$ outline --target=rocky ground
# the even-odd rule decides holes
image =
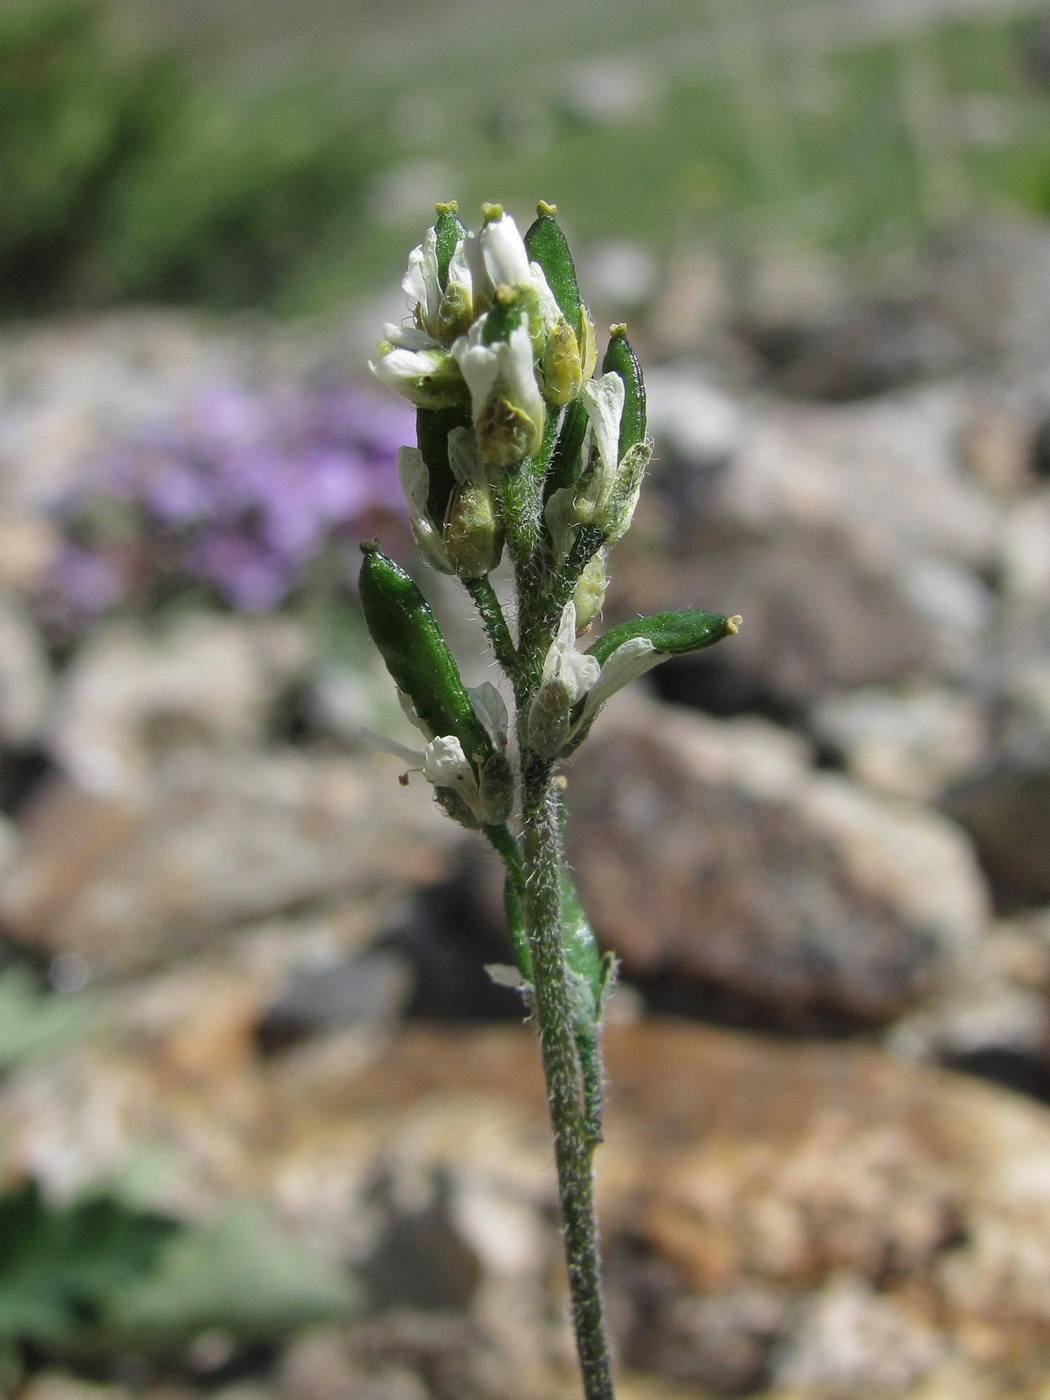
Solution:
[[[600,1172],[609,1297],[628,1400],[758,1395],[793,1400],[902,1396],[963,1400],[1045,1396],[1050,1340],[1050,467],[1050,238],[1043,229],[983,229],[939,253],[918,296],[854,305],[788,266],[765,279],[781,292],[648,331],[657,467],[635,531],[616,555],[609,618],[686,603],[742,612],[746,625],[733,643],[655,672],[658,690],[621,697],[568,771],[573,860],[598,932],[624,961],[609,1039],[610,1113]],[[172,1358],[121,1353],[91,1366],[43,1349],[19,1400],[192,1400],[545,1400],[574,1395],[551,1175],[534,1044],[511,993],[487,982],[481,964],[502,959],[497,872],[485,854],[353,737],[385,704],[371,662],[320,669],[301,622],[193,613],[158,632],[149,618],[102,625],[58,664],[33,618],[33,587],[54,545],[40,503],[113,425],[166,410],[187,388],[250,358],[275,373],[300,373],[314,351],[272,333],[217,331],[173,317],[134,315],[7,334],[0,350],[0,740],[3,746],[0,912],[7,977],[31,968],[48,986],[39,1014],[86,1007],[58,1036],[0,1055],[0,1158],[8,1188],[32,1177],[56,1203],[133,1180],[135,1200],[177,1218],[204,1222],[251,1201],[358,1290],[354,1314],[252,1350],[207,1333]],[[682,263],[667,304],[696,305],[706,269]]]

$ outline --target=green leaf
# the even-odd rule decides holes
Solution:
[[[141,1344],[161,1346],[214,1327],[227,1328],[240,1338],[265,1340],[308,1324],[345,1316],[356,1300],[348,1276],[332,1264],[321,1260],[279,1230],[261,1210],[244,1206],[209,1227],[182,1232],[168,1242],[151,1277],[121,1290],[110,1302],[106,1318],[113,1331]]]
[[[0,1342],[25,1340],[54,1345],[67,1343],[99,1319],[106,1299],[118,1289],[132,1286],[152,1269],[164,1244],[180,1229],[177,1223],[152,1214],[133,1211],[110,1198],[97,1196],[67,1206],[53,1207],[43,1199],[35,1182],[0,1196]]]
[[[0,975],[0,1070],[7,1069],[35,1055],[42,1054],[83,1034],[91,1023],[95,1011],[94,1001],[82,994],[56,994],[42,991],[33,975],[23,968],[12,968]]]

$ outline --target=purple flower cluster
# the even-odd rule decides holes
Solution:
[[[230,385],[191,402],[172,420],[139,432],[87,466],[82,481],[55,506],[65,541],[52,578],[53,601],[68,622],[83,623],[116,606],[147,608],[188,590],[204,591],[240,611],[263,612],[276,608],[303,586],[321,555],[340,540],[403,527],[404,511],[395,464],[397,446],[415,439],[412,412],[357,390],[289,388],[265,391]]]

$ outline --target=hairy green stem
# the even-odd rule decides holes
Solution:
[[[531,958],[536,1013],[554,1144],[574,1328],[586,1400],[614,1400],[611,1365],[602,1310],[598,1234],[593,1201],[592,1138],[585,1120],[583,1086],[563,955],[560,892],[561,850],[556,798],[548,763],[527,752],[523,756],[523,868],[526,896],[526,925]]]
[[[508,676],[513,677],[517,668],[518,654],[500,603],[489,577],[485,575],[479,578],[464,581],[464,585],[475,603],[489,641],[498,662]]]

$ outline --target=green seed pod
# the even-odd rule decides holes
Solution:
[[[503,548],[503,529],[492,488],[485,482],[470,482],[457,487],[451,498],[445,521],[442,537],[446,552],[459,577],[466,581],[483,577],[498,566]]]
[[[544,273],[549,287],[569,327],[577,332],[580,325],[581,301],[573,260],[566,239],[555,218],[556,206],[542,201],[537,206],[538,217],[526,232],[524,242],[529,259],[539,264]]]
[[[440,287],[444,292],[448,283],[449,264],[458,243],[466,234],[466,228],[457,217],[458,203],[454,200],[435,205],[436,220],[434,226],[436,241],[436,252],[438,267],[438,279]]]
[[[427,504],[428,513],[433,521],[440,522],[444,520],[455,484],[455,479],[449,464],[448,447],[448,435],[455,427],[469,427],[471,420],[469,410],[462,408],[418,409],[416,416],[417,443],[430,476]]]
[[[649,640],[657,652],[670,655],[680,654],[703,649],[737,633],[741,624],[740,615],[727,616],[696,610],[679,610],[666,612],[632,620],[611,629],[593,643],[586,653],[603,664],[625,642],[638,637]]]
[[[602,374],[613,371],[623,380],[625,387],[625,398],[619,434],[619,455],[621,460],[631,448],[644,441],[646,434],[646,398],[644,380],[639,362],[627,338],[625,325],[617,324],[610,327],[610,340],[602,364]]]
[[[404,693],[431,734],[456,736],[466,756],[476,765],[488,759],[494,751],[491,740],[477,718],[457,666],[428,603],[409,575],[379,550],[378,543],[372,540],[361,545],[364,556],[360,576],[360,596],[367,627],[398,689]]]
[[[545,482],[545,498],[549,498],[555,491],[572,485],[579,479],[582,469],[582,447],[588,423],[588,416],[583,401],[579,397],[567,406],[562,419],[559,434]]]

